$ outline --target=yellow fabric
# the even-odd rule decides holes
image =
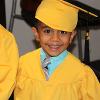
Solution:
[[[15,83],[17,69],[18,65],[18,52],[16,44],[15,39],[12,34],[5,29],[5,28],[0,25],[0,100],[8,100],[8,99],[10,96],[14,88],[16,81]]]
[[[63,1],[65,0],[59,0],[66,4],[70,6],[80,10],[84,12],[89,14],[90,15],[95,16],[93,17],[97,17],[99,16],[83,8],[77,6],[66,1],[67,0]]]
[[[36,16],[35,17],[39,20],[47,25],[52,28],[65,31],[70,32],[72,32],[75,28],[77,24],[78,16],[78,9],[69,5],[66,3],[62,2],[62,0],[42,0],[42,2],[39,6],[36,12]]]
[[[51,76],[47,82],[43,71],[41,66],[40,55],[40,49],[37,50],[32,52],[31,52],[25,55],[20,58],[20,64],[18,72],[17,82],[14,95],[15,95],[15,100],[100,100],[100,87],[99,83],[92,70],[87,66],[86,66],[83,64],[76,58],[69,53],[68,52],[68,56],[65,59],[57,68]]]

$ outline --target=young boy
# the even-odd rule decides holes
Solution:
[[[36,12],[36,16],[35,17],[37,20],[36,26],[32,28],[34,33],[36,37],[36,40],[40,42],[41,48],[40,48],[25,55],[20,58],[19,70],[18,71],[17,83],[15,89],[15,100],[99,100],[100,98],[100,86],[98,81],[95,75],[91,69],[87,66],[80,62],[79,60],[66,50],[72,41],[76,33],[75,28],[77,24],[78,16],[78,8],[73,5],[68,3],[68,2],[61,0],[42,0],[42,1],[38,8]]]
[[[15,86],[16,80],[15,82],[16,78],[16,75],[18,66],[18,62],[19,58],[18,50],[14,36],[9,32],[1,25],[0,26],[0,100],[8,100]]]

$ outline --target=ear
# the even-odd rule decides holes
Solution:
[[[77,33],[75,29],[71,34],[70,41],[70,45],[72,42],[72,41],[76,35],[76,34]]]
[[[41,40],[39,38],[39,34],[36,28],[34,27],[32,27],[32,32],[33,32],[36,39],[37,41]]]

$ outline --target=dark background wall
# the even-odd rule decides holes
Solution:
[[[0,0],[0,24],[2,24],[5,28],[6,26],[6,20],[5,7],[5,0]]]

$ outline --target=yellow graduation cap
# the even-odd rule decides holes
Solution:
[[[37,9],[36,13],[35,18],[39,20],[47,25],[52,28],[65,31],[70,32],[72,32],[75,28],[77,24],[78,20],[78,11],[80,10],[86,13],[92,14],[90,15],[97,17],[95,16],[98,16],[94,14],[90,12],[89,12],[86,10],[76,6],[77,5],[72,4],[66,1],[69,1],[67,0],[42,0],[42,1],[38,8]]]

